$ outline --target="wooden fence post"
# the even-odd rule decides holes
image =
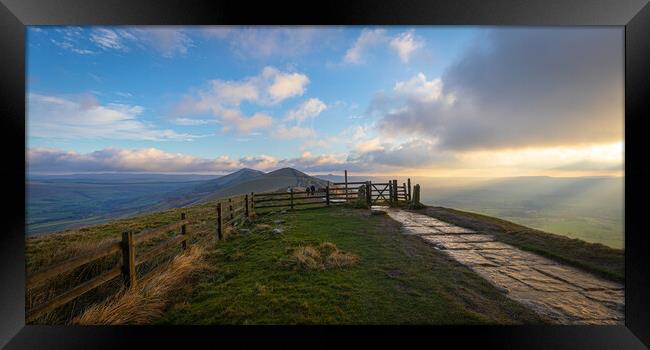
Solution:
[[[181,235],[186,236],[187,232],[186,231],[186,225],[184,222],[181,227]],[[187,246],[187,236],[186,239],[182,241],[182,250],[186,250]],[[186,213],[181,213],[181,220],[185,220],[186,218]]]
[[[408,200],[407,196],[407,192],[406,183],[405,184],[404,182],[402,187],[404,191],[404,200],[406,201]]]
[[[348,181],[347,170],[344,170],[345,186],[345,198],[346,204],[348,201]]]
[[[411,201],[412,198],[411,197],[412,192],[411,191],[411,181],[409,177],[407,180],[408,189],[406,190],[408,190],[408,194],[407,201]]]
[[[294,202],[293,187],[291,187],[290,190],[290,207],[292,211],[294,208]]]
[[[217,239],[222,241],[223,237],[223,226],[222,207],[222,203],[218,201],[217,206]]]
[[[372,202],[372,190],[371,181],[367,181],[366,184],[366,200],[369,207],[371,206]]]
[[[252,214],[255,214],[255,210],[254,209],[255,205],[254,198],[254,192],[251,192],[250,199],[250,209]]]
[[[396,204],[398,201],[398,188],[397,181],[395,178],[393,181],[393,187],[394,195],[393,197]]]
[[[249,198],[247,193],[245,196],[245,214],[248,219],[249,216]]]
[[[413,198],[410,205],[410,208],[414,209],[418,209],[422,207],[422,205],[420,202],[420,185],[418,184],[416,184],[413,189]]]
[[[229,199],[228,197],[229,207],[229,214],[231,223],[234,218],[234,216],[232,204],[232,197],[230,197]]]
[[[326,186],[326,205],[329,206],[330,204],[330,197],[329,186]]]
[[[133,231],[126,231],[122,233],[122,240],[121,244],[122,254],[122,274],[124,283],[127,288],[136,286],[136,277],[135,254],[135,247],[133,243]]]

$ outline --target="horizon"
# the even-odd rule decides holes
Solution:
[[[622,28],[588,28],[401,26],[334,27],[152,26],[71,27],[29,26],[27,32],[27,112],[26,171],[30,174],[135,173],[221,176],[245,167],[266,172],[289,166],[309,174],[332,175],[348,170],[354,176],[384,176],[494,178],[542,176],[555,177],[624,177],[623,36]]]
[[[85,175],[156,175],[201,176],[217,176],[219,177],[229,175],[244,170],[260,171],[266,174],[279,170],[288,169],[297,170],[313,177],[322,176],[337,176],[344,177],[343,173],[338,174],[330,172],[328,173],[313,173],[290,167],[282,167],[282,168],[263,170],[258,170],[250,168],[242,168],[226,173],[190,173],[176,172],[172,173],[168,172],[82,172],[60,173],[27,173],[28,176],[62,176]],[[459,179],[467,178],[468,179],[488,179],[511,178],[541,177],[556,178],[624,178],[624,175],[598,175],[576,176],[562,176],[540,175],[499,176],[490,177],[484,176],[471,176],[461,177],[441,176],[415,175],[414,177],[439,178],[442,179],[448,178]],[[411,176],[408,174],[360,174],[348,173],[348,177],[361,177],[365,176],[372,177],[398,177]]]

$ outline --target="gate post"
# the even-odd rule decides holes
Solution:
[[[409,177],[407,180],[408,190],[408,194],[407,201],[411,201],[412,197],[411,199],[411,180]]]
[[[345,201],[347,204],[348,200],[348,181],[347,170],[344,170],[345,186]]]
[[[366,184],[366,200],[369,207],[371,207],[372,203],[372,194],[371,192],[372,188],[371,181],[367,181]]]
[[[294,208],[294,202],[293,187],[290,190],[290,207],[292,211]]]
[[[329,186],[326,186],[326,205],[329,206],[330,206],[330,195]]]
[[[396,205],[398,201],[398,187],[397,180],[395,179],[393,179],[393,193],[394,191],[393,198]]]

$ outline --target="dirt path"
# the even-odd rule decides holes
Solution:
[[[435,249],[439,249],[477,273],[508,295],[512,299],[561,324],[624,324],[624,289],[623,285],[608,281],[579,270],[497,241],[492,236],[453,225],[428,216],[396,209],[381,208],[393,219],[403,224],[403,233],[418,236]]]

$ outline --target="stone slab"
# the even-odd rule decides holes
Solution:
[[[567,266],[555,265],[551,265],[547,266],[539,266],[534,268],[542,273],[543,273],[577,286],[585,290],[622,289],[622,285],[619,285],[613,282],[608,281]]]
[[[493,236],[479,233],[438,220],[425,215],[393,209],[386,212],[395,220],[404,224],[403,234],[417,235],[427,243],[447,254],[451,258],[468,267],[512,299],[522,303],[541,315],[547,317],[560,324],[624,324],[624,291],[622,285],[608,281],[593,275],[495,240]]]

